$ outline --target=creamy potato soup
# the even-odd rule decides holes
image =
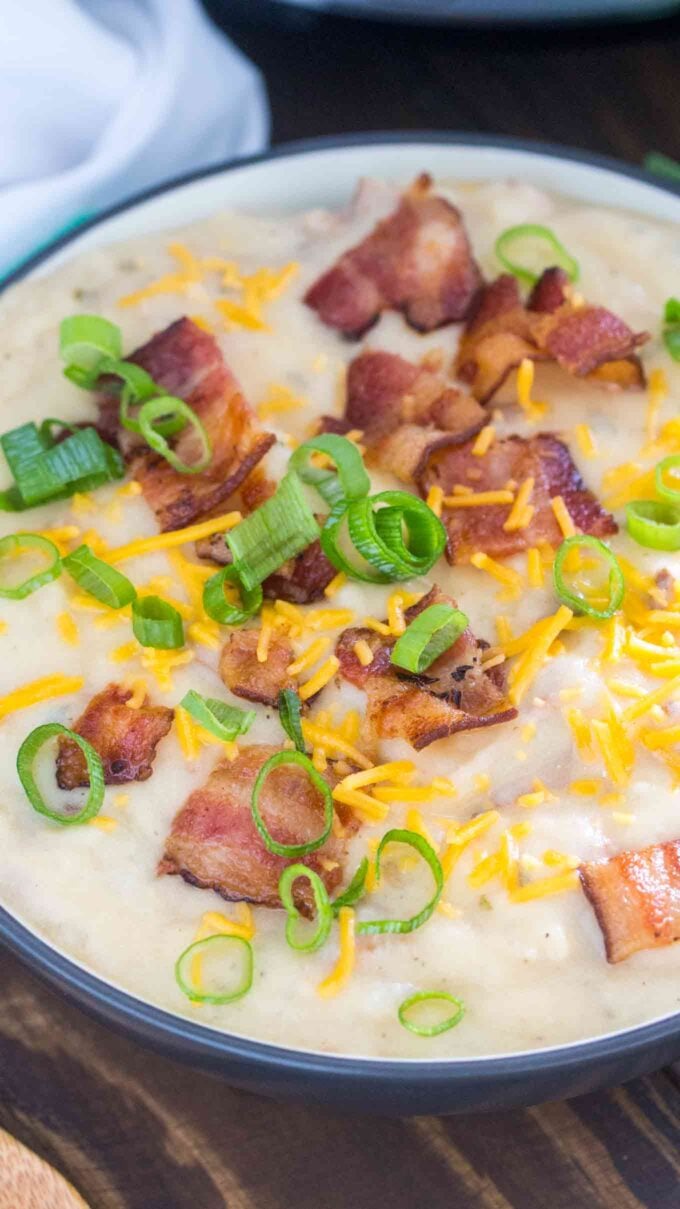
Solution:
[[[391,183],[363,182],[348,209],[263,219],[229,212],[184,229],[100,249],[5,294],[0,329],[2,434],[28,424],[19,443],[3,436],[5,504],[0,535],[39,534],[51,544],[0,544],[1,904],[39,935],[92,972],[144,1000],[218,1030],[311,1051],[410,1058],[457,1058],[547,1047],[624,1029],[680,1008],[680,713],[680,521],[673,468],[654,469],[680,449],[680,365],[664,335],[664,306],[680,289],[679,233],[640,216],[583,206],[516,180],[466,184],[420,180],[401,191]],[[102,317],[109,325],[64,324],[72,316]],[[313,448],[318,432],[332,433],[336,444]],[[279,882],[293,863],[309,873]]]

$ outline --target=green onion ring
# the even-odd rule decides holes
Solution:
[[[427,922],[435,909],[443,891],[444,879],[442,867],[438,857],[431,845],[418,833],[404,829],[392,829],[383,835],[377,850],[375,860],[375,871],[376,881],[380,880],[380,865],[382,853],[389,843],[403,843],[415,849],[428,864],[435,882],[435,893],[423,909],[410,919],[402,920],[391,919],[362,921],[357,927],[357,934],[365,935],[388,934],[403,934],[412,932]]]
[[[398,1019],[403,1026],[415,1035],[425,1037],[433,1037],[448,1031],[460,1023],[465,1013],[465,1006],[461,1000],[445,992],[429,992],[425,991],[415,993],[404,1000],[398,1008]],[[427,1026],[417,1024],[407,1018],[407,1012],[414,1006],[420,1003],[430,1001],[440,1001],[454,1006],[454,1012],[438,1024]]]
[[[113,610],[121,609],[136,599],[136,589],[130,580],[118,570],[95,556],[89,546],[84,544],[62,559],[63,567],[79,586],[84,591]]]
[[[22,600],[44,585],[59,577],[62,569],[62,563],[59,551],[55,544],[41,535],[33,533],[15,533],[0,539],[0,561],[3,556],[13,554],[24,548],[35,547],[49,556],[51,561],[41,570],[14,587],[0,587],[0,597],[17,600]]]
[[[104,799],[105,786],[103,766],[100,757],[92,745],[78,734],[58,723],[47,723],[36,728],[23,740],[17,755],[17,770],[20,781],[32,807],[38,813],[62,825],[72,825],[84,823],[98,814]],[[67,815],[50,809],[45,802],[32,772],[36,756],[45,743],[58,735],[76,743],[85,758],[90,788],[84,806],[77,814]]]
[[[368,857],[363,857],[351,880],[343,893],[334,899],[331,905],[334,915],[337,915],[342,906],[352,906],[362,898],[365,892],[365,886],[369,865]]]
[[[298,692],[292,689],[284,689],[279,692],[278,701],[279,718],[282,728],[295,745],[296,750],[304,754],[307,750],[301,727],[301,700]]]
[[[345,507],[338,505],[328,517],[321,534],[321,544],[328,558],[337,568],[362,581],[384,583],[426,574],[444,551],[447,535],[441,522],[423,500],[403,491],[386,491],[352,501]],[[351,544],[364,562],[361,566],[349,562],[339,547],[344,523]],[[408,532],[408,543],[403,536],[404,526]]]
[[[253,978],[253,950],[250,942],[241,937],[222,933],[213,935],[192,943],[181,953],[175,964],[175,978],[180,989],[192,1002],[219,1005],[223,1005],[240,999],[251,989]],[[191,973],[190,968],[192,960],[219,943],[231,947],[235,945],[240,947],[245,957],[245,969],[243,982],[236,990],[223,994],[204,993],[195,989],[190,982]]]
[[[639,500],[626,504],[626,523],[629,534],[639,544],[648,548],[669,551],[680,550],[680,507],[663,501]]]
[[[675,454],[667,457],[660,461],[655,468],[655,488],[659,497],[664,500],[673,504],[680,505],[680,484],[678,488],[670,487],[665,480],[665,474],[676,469],[680,470],[680,454]]]
[[[179,703],[203,728],[222,741],[231,742],[248,731],[256,718],[256,712],[252,710],[242,710],[218,699],[204,697],[193,690],[189,690]]]
[[[341,435],[326,433],[317,436],[301,444],[290,457],[289,465],[306,485],[313,486],[330,506],[367,495],[370,489],[370,481],[364,467],[361,455],[354,444]],[[336,470],[315,467],[310,458],[314,452],[326,453],[335,463]]]
[[[202,422],[190,406],[182,400],[165,394],[142,403],[137,419],[140,434],[151,448],[166,460],[178,472],[184,474],[199,474],[206,470],[212,460],[212,449],[209,437]],[[201,453],[198,459],[190,464],[185,462],[175,454],[160,431],[154,425],[154,421],[162,420],[167,423],[174,417],[181,417],[195,429],[201,445]]]
[[[93,384],[99,375],[98,366],[103,357],[120,359],[122,351],[122,338],[120,328],[102,317],[82,314],[68,317],[61,321],[59,333],[60,354],[67,367],[64,373],[79,385],[87,382]]]
[[[430,606],[416,616],[396,642],[391,653],[391,663],[410,672],[418,674],[426,670],[435,660],[452,646],[468,626],[468,617],[460,610],[444,603],[438,603]]]
[[[251,810],[255,825],[267,849],[277,855],[292,859],[309,854],[322,846],[330,836],[333,819],[333,802],[330,788],[327,783],[314,767],[310,759],[299,751],[281,751],[268,758],[262,766],[254,783],[251,802]],[[324,809],[324,825],[322,833],[315,839],[303,844],[284,844],[277,841],[271,836],[262,818],[259,808],[259,800],[266,780],[274,769],[284,764],[294,764],[304,769],[313,785],[322,796]]]
[[[497,239],[495,245],[495,254],[505,269],[527,286],[533,286],[538,280],[540,275],[517,263],[511,259],[513,243],[528,237],[546,243],[550,249],[545,268],[557,265],[566,271],[571,281],[576,282],[579,277],[579,264],[568,252],[551,229],[539,224],[521,224],[506,229]]]
[[[182,619],[178,611],[169,603],[154,595],[150,595],[135,599],[132,603],[132,627],[135,636],[142,646],[165,650],[181,648],[184,644],[184,629]]]
[[[566,538],[561,544],[556,553],[553,566],[553,580],[555,592],[561,601],[579,613],[598,619],[610,619],[620,608],[625,594],[625,578],[616,557],[606,544],[596,537],[585,534]],[[571,550],[581,548],[594,550],[604,561],[608,568],[609,601],[605,609],[599,609],[590,604],[581,594],[567,585],[563,575],[563,564]]]
[[[319,949],[327,940],[333,921],[333,913],[323,881],[315,871],[300,863],[287,866],[279,879],[279,895],[287,916],[285,934],[288,945],[299,952],[313,952]],[[317,926],[307,941],[300,941],[296,935],[297,925],[301,917],[293,898],[292,888],[295,881],[302,877],[308,878],[313,895],[317,917]]]
[[[222,568],[207,580],[203,589],[203,609],[211,619],[225,625],[233,626],[242,624],[260,610],[263,600],[262,590],[259,584],[249,589],[244,588],[239,572],[233,563]],[[226,599],[224,591],[225,582],[231,583],[238,587],[241,597],[241,607],[236,605]]]

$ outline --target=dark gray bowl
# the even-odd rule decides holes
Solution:
[[[35,973],[88,1013],[144,1045],[222,1077],[234,1085],[270,1096],[314,1101],[350,1111],[396,1114],[439,1114],[475,1110],[495,1110],[578,1095],[643,1074],[680,1057],[680,1013],[623,1032],[572,1045],[499,1057],[448,1061],[361,1059],[289,1050],[209,1029],[140,1001],[87,972],[44,942],[0,907],[0,940]],[[89,229],[141,202],[189,183],[252,164],[341,148],[422,143],[426,158],[428,145],[497,148],[499,152],[520,151],[606,170],[680,195],[680,188],[613,160],[526,141],[453,134],[411,133],[323,139],[288,145],[267,154],[182,178],[129,200],[48,245],[7,279],[6,285],[19,280]]]

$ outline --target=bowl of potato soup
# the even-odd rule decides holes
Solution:
[[[167,185],[82,225],[13,274],[1,297],[0,728],[1,941],[78,1005],[143,1043],[264,1094],[315,1099],[355,1110],[413,1113],[499,1108],[579,1093],[650,1070],[680,1053],[680,276],[679,193],[632,168],[557,148],[456,135],[382,135],[295,145]]]

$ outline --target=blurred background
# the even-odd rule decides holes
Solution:
[[[639,162],[654,147],[672,156],[680,155],[680,124],[677,120],[680,67],[680,4],[661,0],[205,0],[207,11],[265,74],[272,114],[272,142],[325,134],[388,129],[451,129],[554,141]],[[391,21],[328,15],[331,10],[391,14]],[[393,19],[410,14],[410,22]]]

